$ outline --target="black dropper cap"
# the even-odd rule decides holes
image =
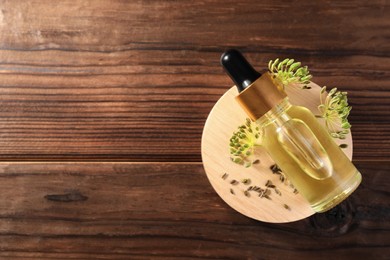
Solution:
[[[221,64],[226,72],[234,82],[239,92],[243,91],[246,88],[250,85],[262,75],[256,71],[248,62],[245,58],[239,51],[234,49],[231,49],[223,53],[220,60]]]

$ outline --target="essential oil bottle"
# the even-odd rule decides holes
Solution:
[[[270,74],[266,72],[262,75],[253,69],[253,68],[238,50],[229,50],[221,56],[221,63],[227,73],[235,83],[240,94],[235,98],[250,118],[258,124],[261,130],[261,144],[267,151],[271,157],[301,194],[307,199],[314,211],[319,212],[327,211],[345,199],[357,188],[361,181],[361,175],[349,159],[335,142],[326,129],[320,124],[311,111],[304,107],[291,105],[285,92],[276,86]]]

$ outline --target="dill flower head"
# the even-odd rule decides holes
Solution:
[[[332,137],[343,139],[345,139],[351,127],[350,123],[348,121],[348,116],[352,108],[348,104],[347,96],[347,92],[337,91],[337,87],[330,90],[324,101],[323,98],[323,94],[326,90],[326,86],[321,89],[321,104],[317,107],[320,112],[320,117],[324,119],[327,128]]]
[[[278,57],[275,61],[271,60],[268,65],[269,72],[270,72],[276,84],[280,86],[284,89],[291,84],[300,84],[305,85],[310,83],[311,76],[307,66],[302,67],[300,62],[296,62],[292,59],[287,58],[282,61],[281,62]]]
[[[257,125],[248,118],[247,117],[245,124],[238,127],[237,131],[235,131],[230,139],[230,148],[231,160],[236,163],[241,165],[245,165],[245,167],[249,167],[253,164],[259,160],[252,160],[256,147],[260,146],[261,135],[261,131]]]

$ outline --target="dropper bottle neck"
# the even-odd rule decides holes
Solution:
[[[255,121],[261,117],[281,102],[287,96],[285,92],[278,89],[273,80],[271,74],[267,72],[262,75],[255,70],[243,56],[241,53],[236,50],[230,50],[221,55],[221,63],[227,73],[236,84],[239,94],[236,98],[237,101],[252,120]]]
[[[251,85],[255,81],[262,75],[254,69],[240,52],[234,49],[232,49],[225,52],[221,57],[221,63],[226,72],[234,82],[239,92],[241,92]]]

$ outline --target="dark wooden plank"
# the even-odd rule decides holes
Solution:
[[[0,1],[0,161],[64,161],[49,163],[0,163],[0,259],[170,259],[174,258],[325,259],[333,258],[348,259],[384,259],[390,254],[389,235],[389,169],[390,148],[389,27],[389,2],[377,0],[365,3],[355,0],[331,2],[325,0],[292,2],[279,0],[269,1],[175,1],[67,0],[61,1],[36,0],[32,1]],[[317,83],[346,90],[353,109],[350,119],[353,126],[354,146],[354,160],[363,175],[363,183],[349,199],[334,210],[294,223],[279,225],[262,223],[247,218],[230,209],[216,194],[209,184],[200,163],[200,143],[203,124],[212,106],[232,84],[219,66],[219,54],[229,47],[240,48],[259,70],[271,59],[278,57],[292,57],[309,65]],[[144,161],[144,163],[113,163],[113,161]],[[146,163],[146,161],[171,161],[176,163]],[[112,161],[112,163],[76,162],[75,161]]]
[[[138,72],[128,75],[124,72],[118,75],[95,75],[83,74],[79,76],[70,75],[66,76],[55,73],[51,75],[35,75],[20,73],[15,74],[3,71],[0,101],[1,139],[0,157],[4,160],[54,159],[81,160],[97,159],[118,160],[176,160],[199,161],[200,141],[203,124],[212,106],[229,87],[229,80],[221,71],[219,65],[215,65],[211,74],[194,74],[177,72],[179,65],[168,66],[171,71],[161,74],[157,71],[150,72],[147,78]],[[386,160],[390,155],[385,153],[389,150],[388,134],[390,113],[387,107],[389,103],[389,93],[385,87],[372,91],[364,81],[359,85],[350,85],[340,86],[335,79],[338,75],[332,76],[333,85],[350,92],[349,97],[353,110],[351,116],[355,140],[355,160],[367,160],[366,156],[371,154],[378,160]],[[218,58],[217,54],[208,53],[208,62],[215,63]],[[319,82],[326,84],[327,77],[317,77]],[[38,70],[52,70],[53,64]],[[159,58],[158,53],[153,53],[157,63]],[[380,149],[384,154],[374,153]]]
[[[278,57],[293,57],[309,65],[318,84],[338,87],[348,92],[353,109],[351,116],[355,143],[355,161],[389,161],[390,135],[389,47],[388,43],[389,34],[388,3],[383,1],[330,3],[326,1],[302,1],[298,4],[282,1],[188,1],[100,1],[35,1],[4,1],[1,6],[0,22],[0,161],[52,160],[139,161],[200,161],[200,142],[203,124],[212,106],[231,84],[219,65],[219,55],[228,47],[239,47],[258,68],[264,68],[268,60]]]
[[[5,1],[2,6],[3,27],[1,31],[3,48],[20,50],[31,49],[36,50],[48,48],[52,49],[114,51],[126,49],[130,47],[168,49],[187,48],[194,49],[236,45],[252,47],[257,46],[275,50],[290,48],[298,50],[307,49],[313,51],[328,50],[330,56],[341,53],[370,54],[378,56],[387,55],[389,50],[387,42],[389,20],[385,19],[388,12],[389,3],[378,0],[363,3],[357,0],[352,0],[341,3],[331,3],[325,0],[313,2],[307,1],[292,4],[284,1],[225,1],[211,0],[195,1],[186,0],[179,3],[172,1],[94,1],[90,0],[62,1],[58,4],[48,0],[39,0],[35,1]]]
[[[337,256],[341,259],[355,259],[362,257],[385,259],[390,253],[389,198],[389,164],[357,164],[365,179],[358,190],[340,206],[327,213],[315,215],[308,219],[288,224],[268,224],[255,221],[241,215],[226,205],[211,188],[201,164],[197,163],[41,163],[1,163],[0,168],[0,197],[0,256],[13,258],[84,259],[89,258],[104,259],[192,257],[220,259],[239,258],[284,259],[288,258],[321,259]]]

